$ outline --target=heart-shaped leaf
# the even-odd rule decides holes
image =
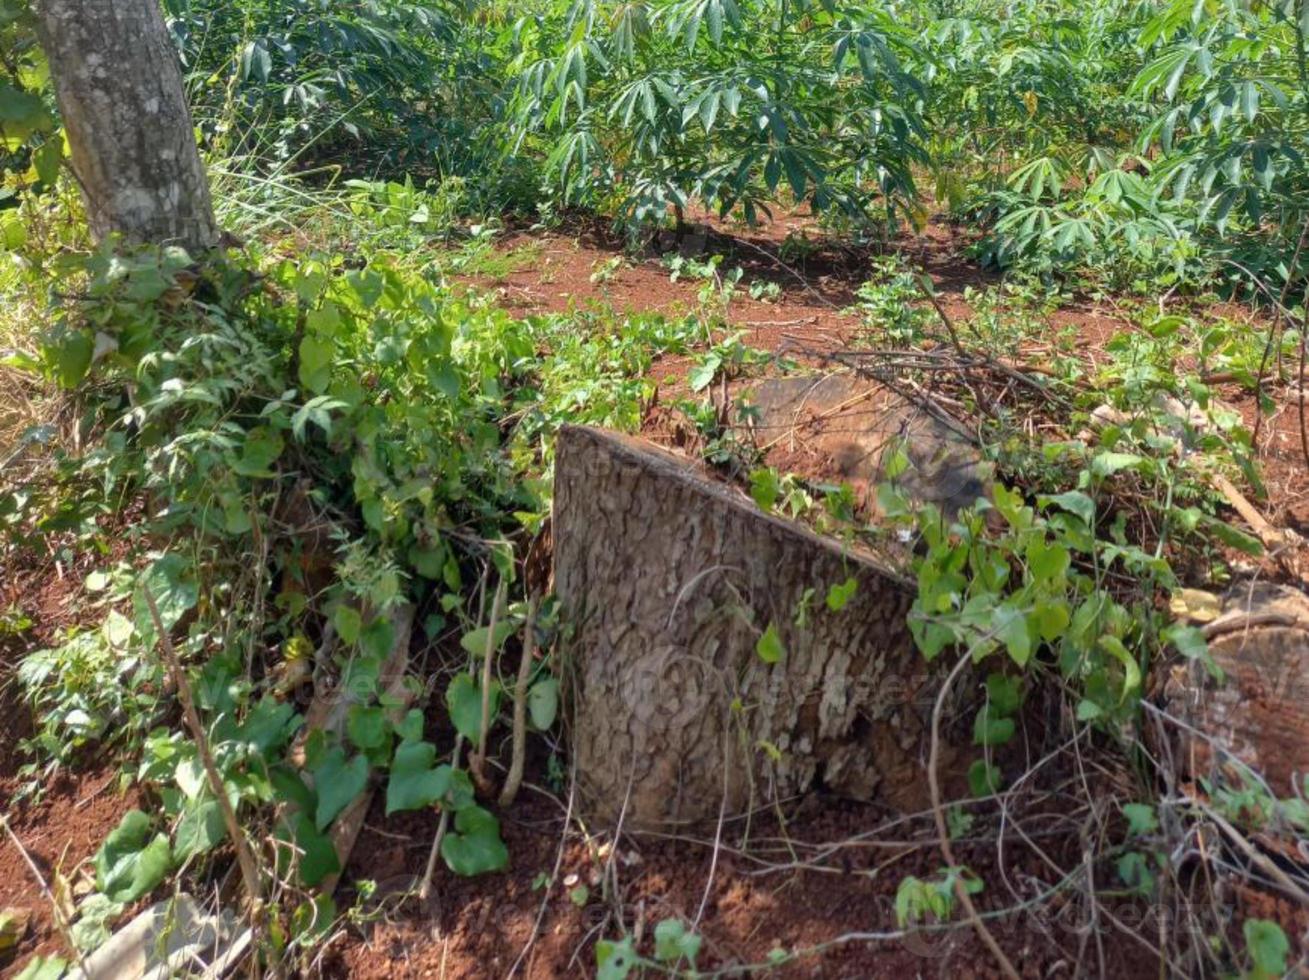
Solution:
[[[152,826],[149,816],[138,810],[132,810],[125,815],[116,829],[108,836],[95,857],[95,863],[98,889],[112,901],[127,904],[146,894],[162,881],[170,867],[171,852],[167,836],[161,833],[152,835]]]
[[[549,729],[556,719],[559,699],[559,684],[557,678],[547,677],[534,684],[528,693],[528,706],[533,726],[542,731]]]
[[[453,831],[443,839],[441,849],[442,856],[450,869],[461,876],[471,876],[501,870],[508,866],[508,851],[500,837],[498,820],[488,811],[478,806],[471,806],[459,811],[455,816]]]
[[[347,762],[343,748],[336,746],[326,753],[313,769],[314,783],[318,799],[315,817],[315,826],[320,831],[326,829],[335,817],[363,791],[368,781],[368,760],[363,756],[358,754]]]

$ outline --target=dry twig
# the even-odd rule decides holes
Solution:
[[[142,592],[157,634],[167,669],[182,703],[184,719],[193,737],[211,789],[218,803],[226,828],[235,848],[239,867],[249,900],[252,924],[259,924],[263,915],[263,892],[259,869],[248,841],[237,819],[224,783],[209,746],[207,734],[195,706],[190,684],[184,673],[170,636],[162,621],[154,596],[148,585],[142,584]]]

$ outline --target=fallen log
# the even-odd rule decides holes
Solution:
[[[927,805],[925,765],[930,718],[939,678],[915,650],[905,621],[913,598],[910,584],[873,558],[762,511],[742,493],[708,477],[688,460],[640,440],[592,428],[565,427],[557,443],[554,514],[556,588],[571,630],[572,734],[582,801],[595,817],[633,829],[650,829],[738,814],[823,786],[843,795],[914,809]],[[943,769],[955,754],[945,746]]]

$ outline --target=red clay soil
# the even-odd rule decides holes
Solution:
[[[18,772],[24,760],[19,741],[33,734],[31,710],[20,698],[13,671],[26,653],[55,644],[66,628],[100,621],[104,611],[88,603],[82,584],[87,574],[124,554],[127,542],[106,533],[111,555],[107,556],[82,548],[70,564],[27,554],[28,564],[12,562],[0,571],[0,612],[17,611],[32,621],[29,629],[0,637],[0,806],[17,837],[49,885],[53,883],[55,870],[75,885],[78,866],[93,854],[126,812],[137,804],[136,790],[120,791],[118,765],[90,763],[89,767],[62,772],[25,802],[17,799],[26,781]],[[26,935],[16,948],[0,955],[0,978],[17,974],[33,954],[71,956],[55,931],[51,908],[35,876],[7,834],[0,837],[0,908],[13,907],[30,911],[32,917]]]
[[[654,925],[668,917],[695,924],[704,941],[698,967],[704,970],[767,964],[770,951],[830,946],[786,964],[768,975],[783,977],[1001,976],[978,939],[966,928],[933,937],[904,940],[839,939],[850,934],[895,932],[895,890],[904,875],[930,876],[943,865],[934,843],[899,852],[865,842],[841,847],[812,871],[788,868],[786,855],[777,855],[778,868],[769,870],[739,851],[741,825],[728,826],[715,863],[712,826],[697,840],[624,839],[617,855],[593,849],[574,836],[564,848],[559,874],[548,894],[542,886],[558,860],[564,804],[529,792],[503,817],[503,835],[512,856],[512,869],[500,877],[460,880],[439,867],[432,901],[381,912],[373,923],[336,941],[324,964],[327,974],[360,977],[503,977],[522,956],[521,977],[541,979],[595,974],[594,940],[619,933],[619,919],[646,956],[652,956]],[[347,877],[379,881],[379,893],[403,891],[420,877],[437,821],[431,813],[384,821],[379,803],[353,854]],[[1045,977],[1068,967],[1068,931],[1044,914],[1039,919],[1021,914],[991,923],[993,932],[1025,977]],[[791,841],[840,842],[865,832],[885,818],[876,808],[834,800],[813,800],[788,822]],[[1048,887],[1051,872],[1030,852],[1011,842],[1005,855],[1005,876],[1023,898]],[[979,911],[1018,904],[999,884],[995,849],[989,845],[972,850],[961,846],[958,857],[993,884],[992,894],[979,897]],[[1114,940],[1107,954],[1108,976],[1157,976],[1158,960],[1139,944]],[[776,820],[765,816],[749,828],[752,841],[779,840]],[[602,883],[610,873],[617,886],[604,895]]]
[[[426,906],[373,900],[374,920],[337,938],[322,963],[327,974],[366,978],[506,976],[515,965],[531,978],[593,975],[595,940],[628,931],[649,957],[655,923],[671,916],[693,923],[704,940],[700,969],[729,969],[764,963],[774,949],[821,949],[774,972],[783,977],[999,976],[991,956],[968,928],[914,941],[839,940],[839,936],[895,931],[894,898],[904,875],[931,876],[944,864],[933,843],[897,853],[863,845],[837,846],[822,868],[764,867],[740,845],[740,827],[729,827],[715,858],[712,826],[693,839],[623,839],[617,857],[570,834],[561,850],[564,804],[552,797],[526,791],[511,811],[500,815],[513,866],[502,876],[470,882],[438,868],[435,894]],[[597,304],[620,312],[656,309],[674,316],[697,308],[698,282],[669,282],[669,271],[653,258],[625,260],[615,268],[618,244],[592,233],[580,237],[512,235],[503,243],[504,252],[531,255],[531,261],[472,281],[523,314],[561,312]],[[778,301],[763,304],[738,293],[726,316],[752,346],[781,353],[838,346],[857,334],[859,318],[844,311],[865,271],[857,256],[822,254],[798,278],[762,259],[752,260],[745,280],[767,277],[783,290]],[[1143,943],[1107,928],[1097,939],[1075,933],[1073,906],[1057,902],[1038,913],[995,919],[991,928],[1024,977],[1072,976],[1083,970],[1117,977],[1160,976],[1159,957],[1148,948],[1160,927],[1129,904],[1116,911],[1148,941]],[[378,802],[354,851],[339,899],[348,900],[354,880],[377,881],[379,896],[403,894],[421,877],[437,821],[435,813],[386,819]],[[1000,860],[993,844],[957,848],[957,857],[989,882],[978,908],[1012,907],[1049,887],[1057,877],[1047,863],[1020,842],[1008,841]],[[952,317],[968,317],[964,289],[995,280],[959,258],[958,235],[935,225],[915,247]],[[883,818],[875,808],[836,800],[812,801],[788,818],[785,832],[793,841],[840,842],[866,832]],[[1114,333],[1133,328],[1127,316],[1109,306],[1086,302],[1059,310],[1050,318],[1053,328],[1073,328],[1090,358]],[[1293,938],[1309,929],[1309,912],[1260,892],[1234,895],[1227,921],[1258,915],[1278,920]],[[765,229],[747,244],[711,240],[703,254],[732,250],[731,265],[760,249],[767,251],[805,222],[792,219]],[[1304,472],[1270,446],[1271,480],[1283,497],[1305,494]],[[665,400],[683,393],[691,357],[669,357],[654,366]],[[663,441],[690,440],[657,405],[647,427]],[[1075,841],[1044,844],[1064,869],[1077,864]],[[762,817],[751,828],[751,840],[781,836],[772,817]],[[1112,867],[1096,876],[1112,883]]]
[[[45,787],[41,801],[27,806],[14,806],[11,799],[19,784],[8,772],[0,780],[0,797],[6,800],[6,815],[14,832],[48,885],[53,885],[57,871],[73,885],[75,896],[82,894],[77,872],[80,865],[94,854],[125,813],[139,804],[136,790],[119,791],[120,767],[111,765],[66,774]],[[16,974],[34,954],[72,958],[56,931],[50,905],[27,863],[7,835],[0,843],[0,908],[13,907],[29,910],[33,915],[25,938],[7,958],[0,954],[0,978]]]

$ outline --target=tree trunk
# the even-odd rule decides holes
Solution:
[[[570,630],[572,737],[584,805],[594,816],[633,829],[654,829],[741,813],[818,787],[911,810],[925,806],[928,721],[939,684],[939,671],[927,665],[913,646],[905,620],[913,597],[908,583],[847,547],[764,512],[740,493],[706,478],[684,459],[641,441],[593,429],[566,426],[558,439],[553,527],[557,589]],[[943,769],[957,761],[947,745]]]
[[[90,228],[98,240],[117,234],[127,244],[176,244],[195,254],[215,246],[218,236],[207,181],[197,148],[178,63],[157,0],[39,0],[35,5],[40,39],[48,58],[71,152],[72,168],[84,196]]]

